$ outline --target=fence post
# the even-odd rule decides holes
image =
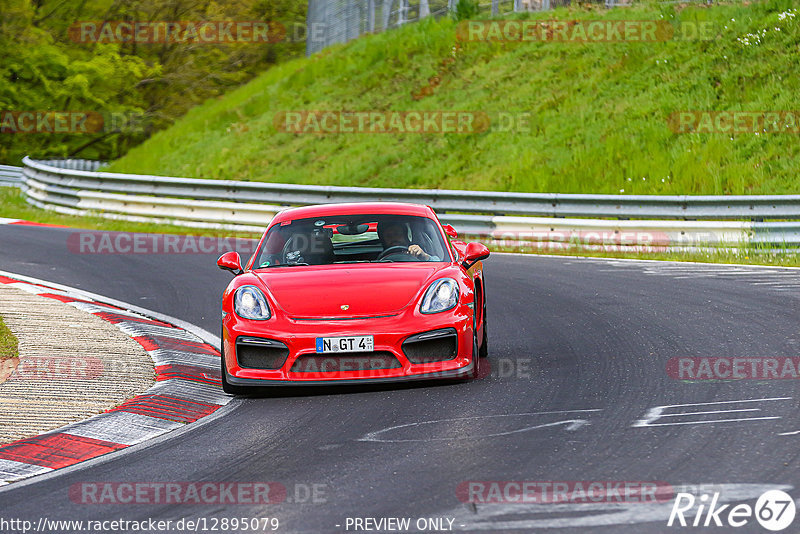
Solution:
[[[323,2],[322,20],[325,21],[324,36],[323,42],[326,47],[332,45],[332,25],[330,24],[329,3],[324,0],[318,0],[318,2]]]
[[[384,0],[383,3],[382,15],[383,25],[382,30],[388,29],[391,15],[391,9],[393,4],[393,0]]]
[[[421,19],[429,16],[430,14],[430,10],[428,0],[420,0],[419,11],[419,18]]]
[[[346,2],[343,8],[343,42],[347,41],[351,32],[351,18],[352,6],[350,2]]]
[[[367,31],[371,33],[375,31],[375,0],[367,0]]]
[[[310,29],[314,27],[316,8],[316,0],[309,0],[307,12],[306,25],[306,55],[309,56],[315,51],[312,46],[312,40],[310,37]]]
[[[494,16],[498,15],[499,11],[499,0],[492,0],[492,16]]]
[[[361,5],[351,1],[348,5],[348,9],[346,15],[347,19],[345,40],[349,41],[358,37],[361,33]]]

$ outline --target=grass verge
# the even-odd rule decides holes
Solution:
[[[497,252],[507,252],[540,255],[574,256],[585,257],[648,260],[674,261],[683,262],[729,264],[773,266],[788,267],[800,267],[800,254],[794,252],[788,253],[773,253],[748,247],[737,250],[710,250],[706,252],[656,252],[640,253],[617,250],[589,250],[577,247],[570,248],[542,249],[503,247],[494,247],[490,250]]]
[[[1,316],[0,317],[0,360],[14,358],[18,356],[18,340],[5,324]]]

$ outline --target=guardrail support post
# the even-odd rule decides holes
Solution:
[[[383,0],[382,18],[383,22],[382,30],[388,29],[390,20],[392,7],[393,3],[393,0]]]
[[[419,15],[420,19],[423,18],[430,16],[430,9],[428,0],[420,0],[419,11]]]

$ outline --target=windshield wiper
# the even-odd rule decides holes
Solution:
[[[310,264],[302,262],[298,262],[296,263],[291,263],[279,264],[277,263],[264,266],[264,265],[257,267],[257,269],[266,269],[278,267],[297,266],[307,266]]]

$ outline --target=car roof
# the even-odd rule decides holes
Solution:
[[[287,209],[280,212],[272,219],[271,224],[287,221],[315,217],[327,217],[339,215],[376,214],[421,216],[434,219],[434,212],[430,207],[418,204],[395,202],[364,202],[362,203],[336,203],[307,206]]]

